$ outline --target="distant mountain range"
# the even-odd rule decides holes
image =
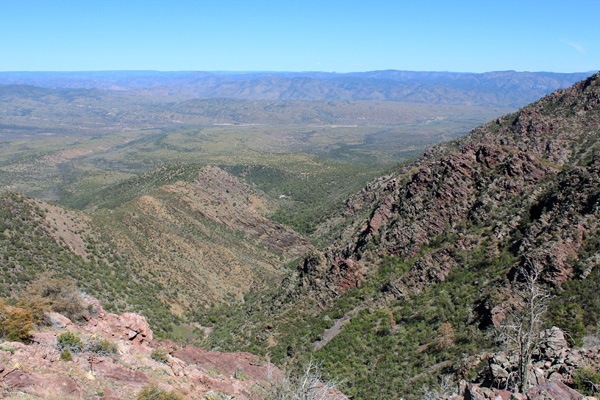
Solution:
[[[567,87],[589,76],[590,72],[576,73],[525,72],[506,71],[481,73],[425,72],[387,70],[381,71],[346,73],[308,72],[181,72],[133,71],[53,72],[0,72],[0,84],[10,85],[23,84],[51,88],[90,88],[184,98],[227,98],[251,100],[380,100],[435,104],[469,105],[518,108],[554,90]]]

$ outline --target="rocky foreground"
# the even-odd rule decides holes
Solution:
[[[120,315],[105,312],[95,299],[88,299],[94,317],[80,325],[57,313],[49,313],[50,324],[34,332],[30,344],[15,342],[0,342],[0,398],[14,399],[22,398],[65,399],[134,399],[144,389],[152,387],[179,394],[184,398],[195,399],[245,399],[260,398],[265,389],[283,378],[283,372],[274,365],[249,353],[221,353],[208,351],[192,346],[183,346],[170,341],[153,339],[153,333],[144,317],[131,313]],[[84,343],[89,339],[109,341],[114,347],[113,351],[91,351],[84,346],[81,352],[71,351],[72,360],[67,361],[62,354],[57,338],[66,332],[72,332],[78,335]],[[339,398],[339,393],[330,398]]]
[[[545,331],[545,340],[543,344],[535,355],[531,368],[532,376],[530,380],[532,387],[528,389],[526,393],[515,393],[507,390],[516,376],[518,365],[518,358],[503,351],[492,353],[482,353],[464,359],[460,368],[463,375],[469,375],[469,371],[479,371],[477,377],[468,382],[464,380],[459,381],[457,388],[448,388],[454,393],[445,395],[441,392],[439,397],[449,400],[461,400],[465,399],[482,400],[486,399],[501,400],[591,400],[597,398],[585,396],[570,387],[573,383],[575,376],[580,369],[596,370],[600,369],[600,348],[597,344],[580,348],[574,348],[570,347],[563,331],[556,327]]]

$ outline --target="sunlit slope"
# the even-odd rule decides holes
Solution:
[[[110,309],[139,311],[148,316],[153,326],[164,332],[204,307],[226,301],[237,301],[250,290],[260,290],[276,284],[282,278],[284,264],[312,249],[309,242],[293,231],[266,218],[272,203],[257,191],[216,167],[174,166],[161,168],[129,182],[123,183],[105,199],[114,201],[112,209],[101,208],[95,213],[73,211],[10,192],[2,193],[0,237],[2,249],[1,267],[5,273],[0,288],[5,296],[24,290],[30,281],[43,274],[60,278],[72,278],[88,292],[99,297]]]

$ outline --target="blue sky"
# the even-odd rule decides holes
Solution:
[[[0,0],[0,71],[150,70],[255,71],[331,71],[344,72],[389,69],[470,72],[506,70],[531,71],[582,72],[600,69],[600,0],[490,1],[417,1],[298,0],[294,1],[248,0],[145,1],[131,0]]]

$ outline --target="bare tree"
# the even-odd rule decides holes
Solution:
[[[420,400],[434,400],[450,398],[452,396],[456,394],[456,386],[449,375],[443,375],[439,377],[438,384],[434,388],[427,386],[423,386],[420,391],[421,395]]]
[[[336,389],[338,381],[334,380],[323,381],[320,366],[311,359],[304,367],[301,375],[296,375],[286,374],[279,379],[274,380],[271,384],[262,388],[258,388],[256,395],[262,400],[343,400],[348,398]]]
[[[507,311],[504,321],[496,326],[499,341],[505,345],[508,353],[516,355],[518,359],[517,379],[519,392],[524,393],[529,387],[529,373],[533,355],[538,352],[545,339],[543,327],[543,317],[547,310],[550,297],[549,293],[539,284],[542,269],[529,262],[530,269],[521,268],[521,273],[524,278],[524,281],[516,294],[517,300]]]

